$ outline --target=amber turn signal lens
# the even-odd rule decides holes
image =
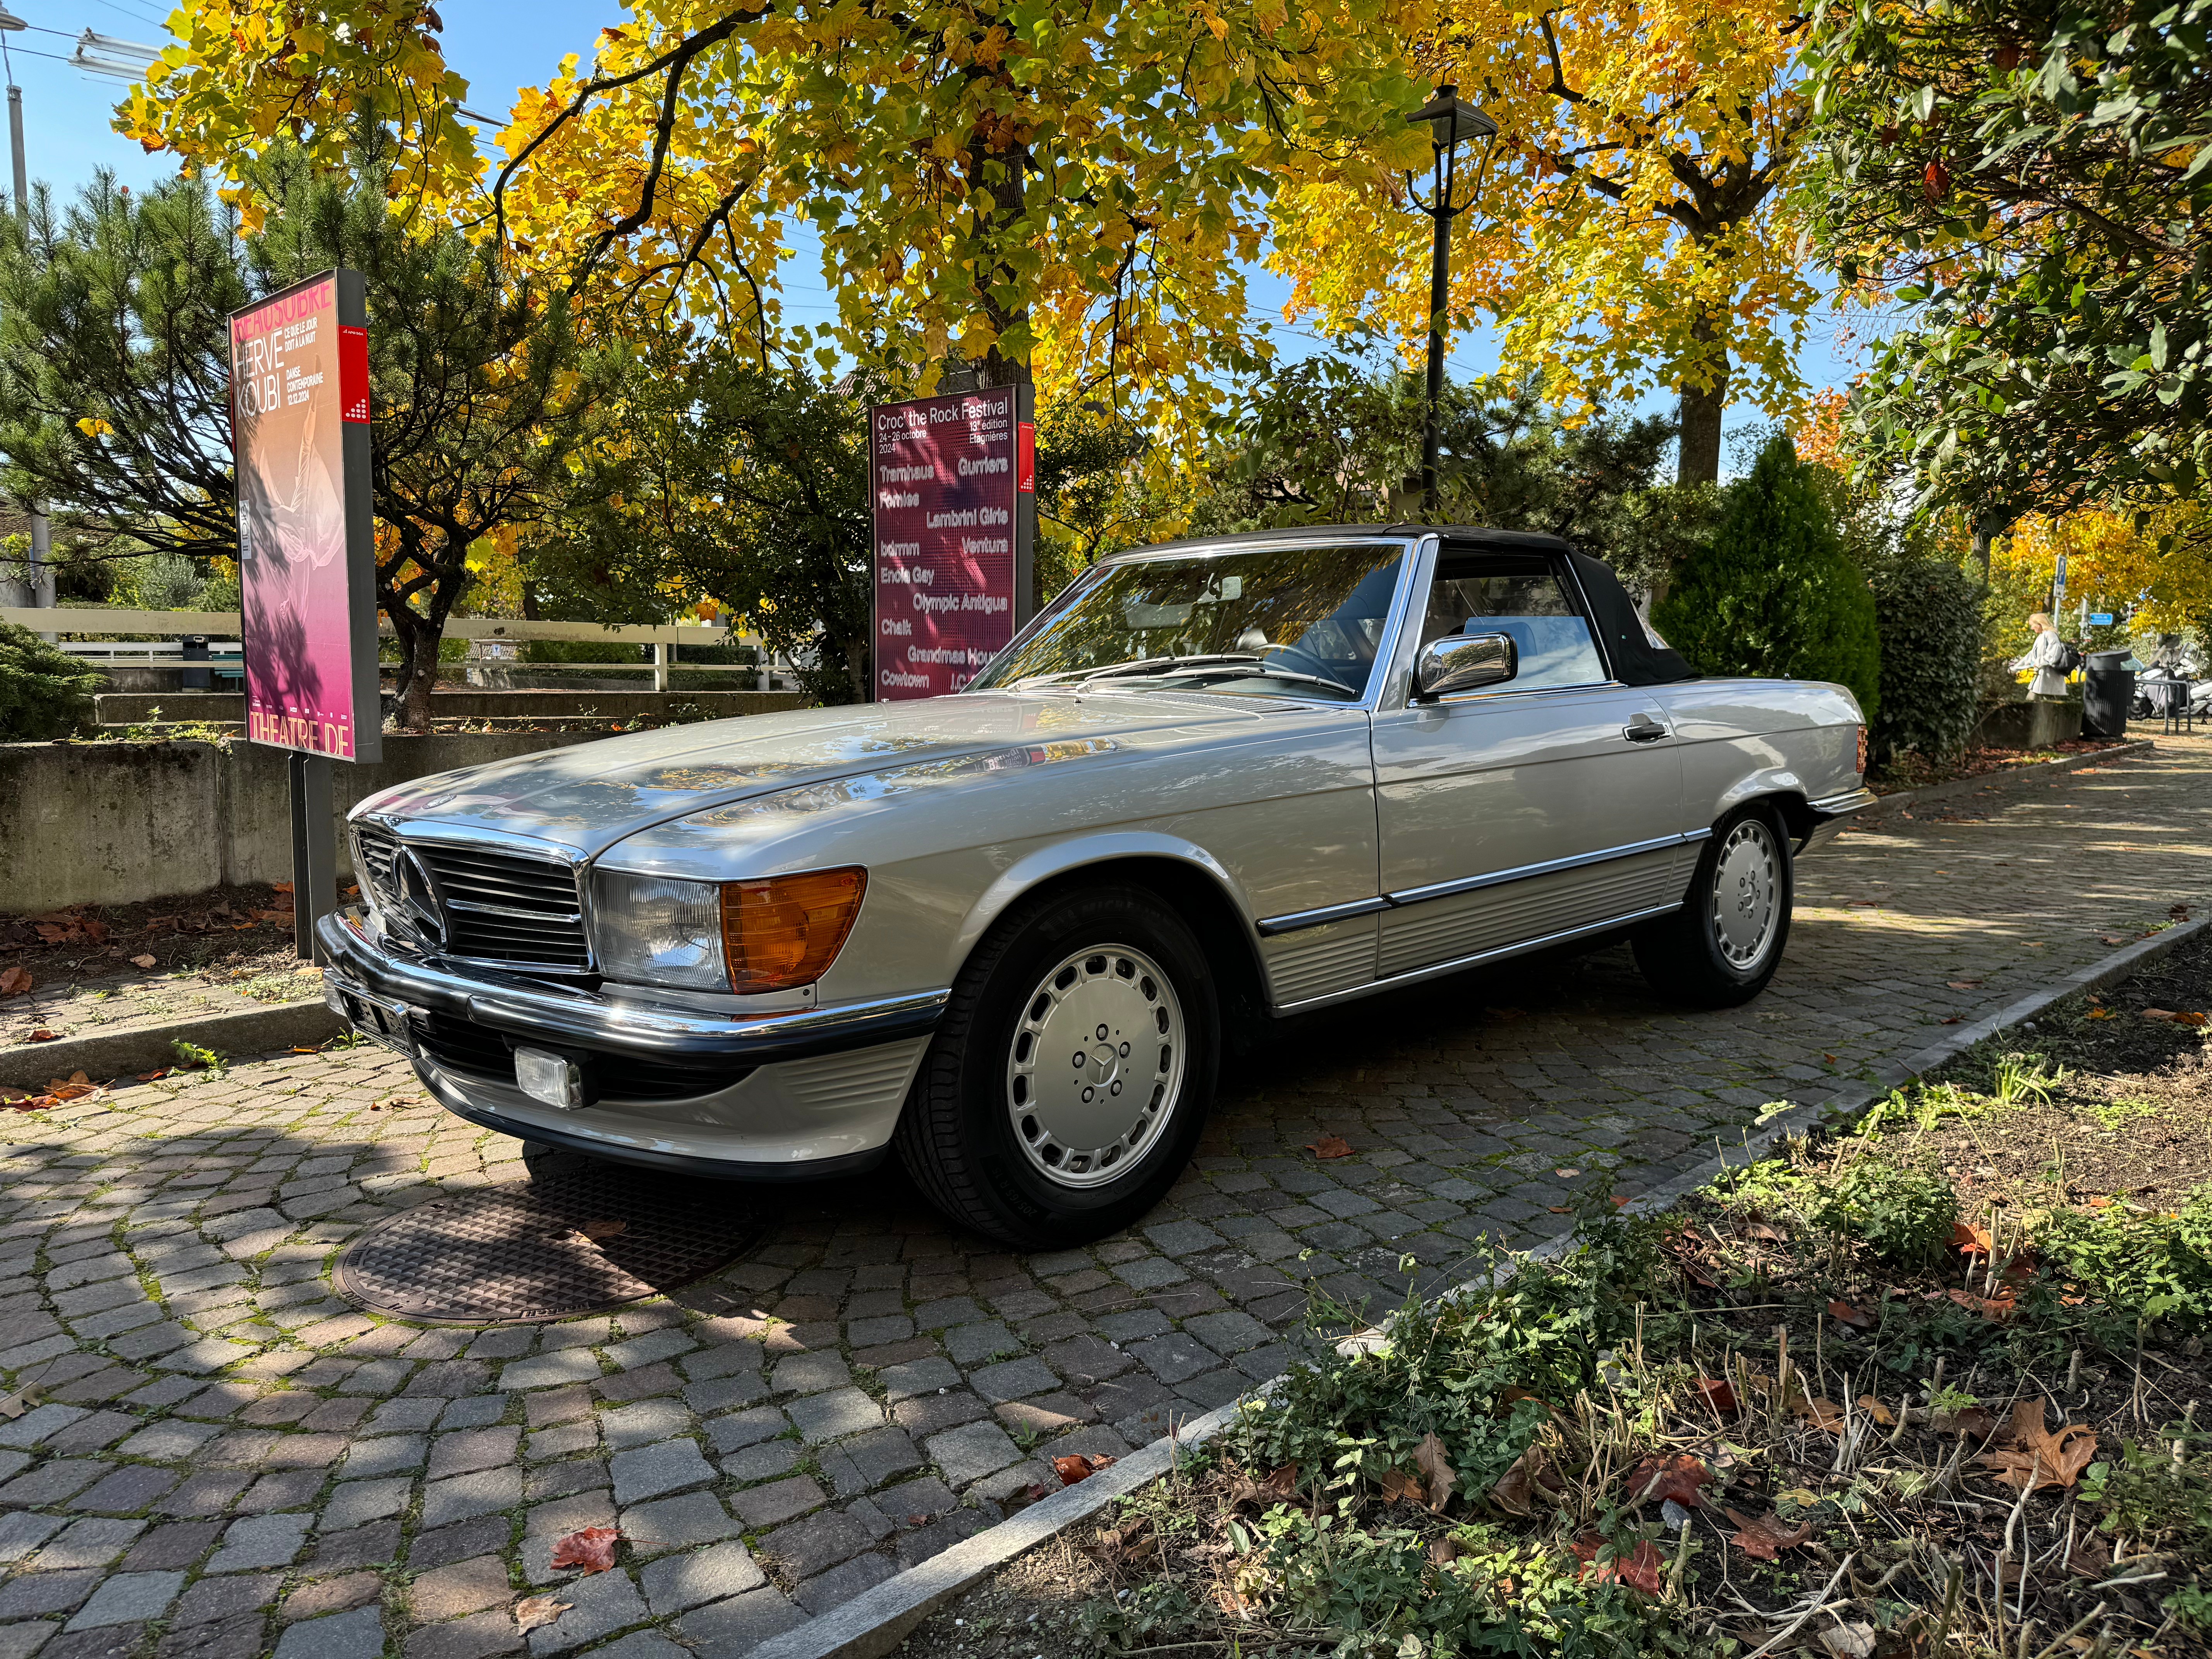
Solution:
[[[833,963],[856,919],[867,882],[865,869],[850,867],[757,880],[724,883],[722,888],[722,930],[732,989],[741,994],[794,989],[817,981]]]

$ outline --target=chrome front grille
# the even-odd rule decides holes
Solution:
[[[415,841],[407,844],[434,878],[447,928],[446,953],[471,959],[569,971],[588,969],[591,961],[575,871],[557,861],[488,848]],[[388,832],[364,828],[358,832],[362,861],[380,910],[405,925],[392,869],[400,845]]]

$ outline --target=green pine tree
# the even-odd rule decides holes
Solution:
[[[1692,665],[1707,675],[1769,677],[1841,683],[1853,692],[1870,720],[1878,705],[1881,662],[1874,598],[1863,574],[1844,551],[1830,511],[1786,435],[1777,435],[1764,447],[1751,473],[1731,487],[1721,522],[1711,540],[1688,559],[1653,614],[1653,625]]]

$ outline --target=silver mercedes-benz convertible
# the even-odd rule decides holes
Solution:
[[[1199,1135],[1225,1042],[1269,1021],[1529,951],[1626,939],[1660,994],[1712,1006],[1753,997],[1774,973],[1790,927],[1793,860],[1868,803],[1863,713],[1836,684],[1698,678],[1644,625],[1610,568],[1550,538],[1475,529],[1342,526],[1134,549],[1090,568],[955,696],[684,725],[424,778],[371,797],[352,814],[353,856],[368,905],[322,921],[329,998],[363,1033],[401,1049],[448,1109],[494,1130],[629,1163],[729,1176],[813,1176],[866,1167],[892,1148],[951,1218],[1024,1247],[1081,1241],[1127,1224],[1175,1180]]]

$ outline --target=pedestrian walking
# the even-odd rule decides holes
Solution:
[[[2037,612],[2028,617],[2029,626],[2035,631],[2035,639],[2028,652],[2012,664],[2014,669],[2031,669],[2035,671],[2029,689],[2030,696],[2064,699],[2067,690],[2067,676],[2079,663],[2079,651],[2057,633],[2048,613]]]

